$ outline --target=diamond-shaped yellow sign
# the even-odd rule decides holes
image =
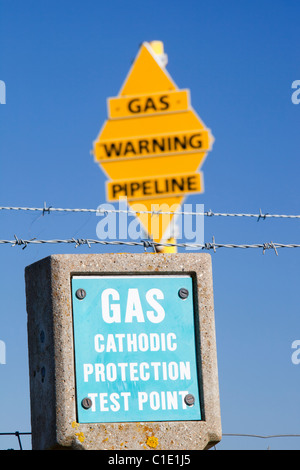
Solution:
[[[211,150],[214,139],[209,129],[206,128],[191,106],[189,90],[179,90],[166,70],[166,56],[163,51],[163,44],[158,41],[142,44],[118,96],[107,99],[108,117],[94,143],[93,151],[95,160],[109,177],[106,187],[106,200],[114,202],[126,197],[131,209],[162,212],[162,206],[165,212],[179,210],[187,194],[200,193],[204,191],[203,176],[199,171],[209,150]],[[148,235],[155,241],[161,241],[174,215],[154,215],[140,213],[139,218]]]

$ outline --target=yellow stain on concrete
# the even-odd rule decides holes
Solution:
[[[158,438],[154,436],[150,436],[149,438],[148,436],[146,443],[149,447],[154,448],[156,448],[158,444]]]
[[[80,433],[75,433],[75,434],[80,442],[83,443],[85,439],[84,433],[82,432],[78,432]]]

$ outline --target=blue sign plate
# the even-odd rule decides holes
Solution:
[[[189,275],[121,275],[89,276],[72,277],[72,289],[77,410],[77,418],[79,423],[201,420],[201,395],[199,391],[199,383],[195,335],[193,280]]]

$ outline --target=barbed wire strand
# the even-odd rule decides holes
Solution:
[[[246,437],[263,439],[284,438],[299,438],[300,434],[288,434],[266,435],[250,434],[230,433],[224,433],[223,432],[222,437]],[[0,436],[8,436],[13,435],[17,437],[20,449],[21,450],[23,450],[21,440],[21,435],[30,435],[33,433],[29,432],[21,432],[17,431],[15,432],[2,432],[1,431]],[[214,449],[216,449],[216,446],[214,446]]]
[[[266,435],[248,434],[228,433],[227,434],[223,434],[223,436],[230,437],[248,437],[264,439],[280,438],[289,437],[289,438],[296,437],[300,437],[300,434],[284,434],[270,435]]]
[[[0,206],[0,211],[24,211],[30,212],[35,211],[42,212],[43,215],[53,212],[80,213],[94,213],[98,214],[119,213],[125,213],[131,215],[145,214],[160,215],[191,215],[213,217],[243,217],[256,218],[258,222],[261,219],[265,220],[268,218],[300,219],[300,215],[284,214],[278,214],[262,213],[261,208],[258,213],[228,213],[214,212],[210,210],[204,212],[174,211],[157,211],[155,210],[149,211],[125,209],[109,209],[99,208],[95,209],[83,208],[56,208],[51,206],[47,206],[45,202],[43,207],[22,207]]]
[[[143,246],[145,251],[150,246],[155,252],[158,247],[174,247],[207,250],[213,250],[215,253],[217,248],[253,249],[262,249],[264,255],[266,250],[273,249],[278,256],[278,248],[300,248],[300,244],[287,244],[270,242],[253,244],[239,244],[225,243],[227,244],[216,243],[214,237],[211,243],[198,244],[194,243],[176,243],[158,242],[146,240],[137,241],[107,240],[100,240],[79,238],[61,239],[51,239],[45,240],[33,238],[28,240],[22,239],[14,235],[14,240],[0,240],[0,245],[8,244],[12,246],[20,246],[24,249],[31,244],[71,244],[75,245],[75,248],[82,245],[87,245],[90,249],[92,244],[105,245]]]

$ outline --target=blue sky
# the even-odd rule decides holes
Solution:
[[[216,138],[214,145],[204,164],[205,194],[187,197],[186,203],[203,205],[215,212],[255,213],[299,214],[299,140],[300,106],[292,103],[292,81],[300,79],[299,60],[299,4],[296,0],[226,1],[123,1],[31,0],[0,1],[0,79],[6,83],[6,104],[0,106],[0,206],[42,207],[45,202],[54,207],[95,208],[105,201],[104,175],[90,154],[93,142],[107,117],[106,98],[117,95],[141,43],[145,41],[162,40],[169,59],[167,69],[179,88],[190,88],[192,105]],[[298,396],[300,366],[291,362],[291,343],[300,338],[299,299],[299,249],[280,249],[277,257],[273,251],[220,249],[212,254],[222,425],[224,433],[263,434],[299,434],[300,414]],[[0,432],[30,431],[30,420],[24,267],[53,253],[87,253],[89,248],[64,245],[29,246],[25,249],[0,244],[0,272],[1,292],[0,339],[6,344],[6,363],[0,365]],[[0,239],[27,238],[96,238],[97,217],[93,214],[49,214],[6,212],[0,212]],[[219,243],[299,243],[299,221],[290,219],[265,219],[205,218],[205,241],[211,242],[213,234]],[[300,438],[280,438],[268,440],[224,436],[218,449],[300,449]],[[0,438],[0,448],[17,447],[16,438]],[[125,251],[119,247],[92,247],[94,252]],[[30,439],[23,438],[24,446],[30,447]],[[142,247],[125,249],[140,252]]]

